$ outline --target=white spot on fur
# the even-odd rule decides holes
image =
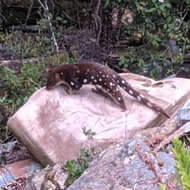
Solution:
[[[141,96],[140,94],[141,98],[145,98],[142,94]]]
[[[91,79],[94,79],[94,76],[91,76]]]
[[[109,75],[106,75],[107,78],[109,78]]]
[[[99,78],[99,81],[102,81],[102,78]]]
[[[119,97],[116,98],[120,101],[121,101],[121,98]]]
[[[116,78],[116,75],[113,75],[113,78]]]
[[[118,87],[117,89],[116,87],[116,91],[119,91]]]
[[[125,80],[120,81],[123,83],[121,84],[125,84]]]
[[[117,81],[118,85],[120,82],[118,79]]]
[[[133,91],[131,90],[129,90],[129,94],[133,95]]]
[[[83,79],[83,83],[87,83],[88,80],[87,79]]]
[[[74,86],[74,82],[71,81],[70,83],[73,87]]]
[[[85,71],[89,72],[91,70],[88,69]]]
[[[63,72],[61,72],[60,75],[63,76]]]
[[[137,100],[140,102],[142,99],[140,96],[137,96]]]
[[[153,107],[151,103],[147,102],[147,104],[146,102],[147,106],[152,108]]]
[[[78,73],[80,73],[80,70],[75,71]]]
[[[110,86],[114,86],[114,83],[110,82]]]
[[[105,78],[105,75],[102,75],[103,78]]]
[[[97,83],[97,80],[95,78],[94,82]]]

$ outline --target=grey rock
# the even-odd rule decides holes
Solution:
[[[160,190],[160,182],[165,184],[173,178],[175,171],[175,163],[174,159],[164,152],[160,152],[156,155],[152,154],[148,146],[140,139],[131,139],[120,145],[113,146],[103,152],[91,163],[89,167],[80,178],[79,178],[66,190],[101,190],[126,190],[130,189],[141,190]]]
[[[25,187],[24,186],[23,190],[62,190],[66,188],[65,182],[67,178],[67,176],[64,172],[61,164],[56,164],[54,167],[48,168],[46,170],[33,174],[32,175],[28,177]]]

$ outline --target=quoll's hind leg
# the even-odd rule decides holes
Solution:
[[[95,85],[95,88],[92,88],[92,92],[97,93],[95,94],[100,94],[106,97],[110,97],[106,91],[105,93],[105,90],[101,87],[97,85]]]
[[[121,95],[120,91],[117,91],[113,93],[109,93],[109,95],[116,104],[119,105],[122,110],[122,111],[126,111],[126,106],[124,102],[123,96]]]
[[[126,111],[126,107],[122,96],[119,91],[115,91],[114,93],[116,94],[112,95],[113,91],[112,93],[110,93],[103,88],[99,86],[96,85],[96,86],[95,90],[93,87],[92,91],[95,93],[103,95],[104,97],[108,97],[112,99],[110,100],[112,100],[118,105],[119,105],[122,110],[122,111]],[[109,88],[108,90],[110,91]]]

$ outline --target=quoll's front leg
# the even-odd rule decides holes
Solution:
[[[65,92],[69,95],[79,94],[78,93],[79,90],[77,89],[73,89],[71,86],[63,84],[62,85],[64,88]]]
[[[65,90],[67,92],[67,94],[72,95],[78,94],[79,90],[73,89],[69,89]]]
[[[76,94],[78,94],[78,92],[82,86],[82,83],[80,82],[80,78],[75,75],[70,79],[66,81],[68,82],[65,82],[69,85],[66,85],[68,88],[64,90],[68,93],[67,94],[71,95]]]

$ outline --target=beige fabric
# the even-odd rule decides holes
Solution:
[[[126,112],[122,112],[120,108],[109,98],[92,92],[92,85],[85,85],[76,95],[67,95],[61,86],[49,91],[44,88],[40,89],[33,94],[25,105],[24,105],[9,119],[8,124],[9,127],[28,148],[37,159],[39,161],[44,164],[50,163],[50,164],[69,159],[75,159],[81,147],[86,146],[104,145],[119,141],[136,134],[136,132],[141,131],[145,128],[158,126],[166,120],[166,117],[139,103],[132,97],[122,90],[122,93],[126,104],[127,110]],[[152,101],[165,108],[167,113],[171,114],[190,96],[190,89],[189,80],[185,79],[173,79],[158,83],[144,77],[128,73],[123,75],[131,84],[135,88],[140,90],[148,98]],[[97,133],[91,138],[87,137],[84,133],[84,129]]]

